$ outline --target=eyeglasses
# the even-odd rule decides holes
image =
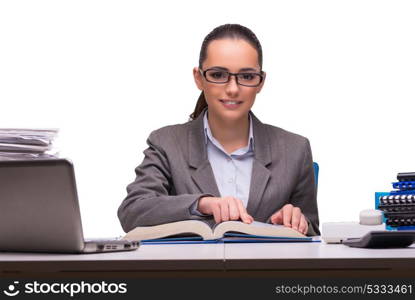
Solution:
[[[235,76],[237,84],[244,86],[251,87],[255,87],[260,85],[263,80],[263,72],[259,73],[250,72],[234,73],[218,69],[210,69],[204,70],[199,69],[204,78],[209,82],[218,84],[222,84],[226,83],[230,81],[231,76]]]

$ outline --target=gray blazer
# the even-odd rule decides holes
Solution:
[[[207,155],[203,125],[203,113],[196,119],[187,123],[164,127],[152,132],[147,141],[148,147],[144,152],[145,157],[142,163],[135,169],[136,180],[127,186],[127,195],[118,209],[118,217],[125,232],[129,231],[137,226],[147,226],[189,219],[204,220],[213,227],[213,217],[206,217],[190,214],[190,206],[201,197],[209,195],[221,197]],[[318,211],[316,197],[316,190],[312,157],[309,141],[304,137],[267,124],[262,124],[252,113],[253,131],[255,144],[254,151],[254,158],[247,211],[256,221],[269,222],[271,215],[287,203],[300,207],[308,222],[309,228],[307,235],[319,235]]]

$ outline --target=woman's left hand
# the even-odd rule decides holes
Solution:
[[[295,207],[291,204],[285,204],[281,209],[276,212],[271,216],[270,220],[272,224],[281,224],[287,227],[291,227],[293,229],[298,231],[303,234],[306,234],[308,230],[308,225],[307,221],[305,217],[302,213],[300,207]]]

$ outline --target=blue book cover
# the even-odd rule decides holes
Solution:
[[[124,238],[129,239],[140,240],[142,244],[186,244],[209,243],[229,243],[244,242],[248,243],[273,242],[309,242],[313,239],[306,236],[291,228],[286,227],[282,225],[276,225],[265,223],[255,221],[249,224],[238,221],[229,221],[220,223],[213,226],[198,220],[186,220],[176,222],[151,226],[145,226],[137,227],[128,233]]]
[[[245,234],[239,233],[229,232],[224,234],[224,237],[217,239],[205,240],[201,237],[197,236],[179,237],[171,237],[156,239],[142,240],[141,243],[144,244],[201,244],[224,243],[282,243],[305,242],[320,242],[319,238],[306,237],[302,238],[288,237],[282,237],[262,236]]]

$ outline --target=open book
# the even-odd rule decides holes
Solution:
[[[228,221],[217,224],[213,229],[205,222],[196,220],[187,220],[153,226],[146,226],[138,227],[128,232],[124,238],[134,240],[140,240],[146,242],[164,242],[198,240],[210,241],[237,242],[265,242],[288,241],[311,241],[312,239],[291,228],[280,225],[269,224],[255,221],[250,224],[247,224],[240,221]]]

